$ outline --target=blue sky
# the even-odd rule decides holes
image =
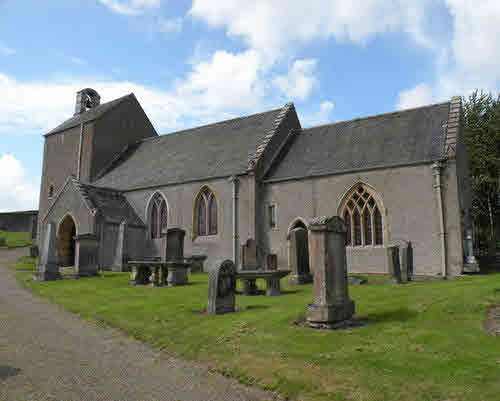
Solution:
[[[278,107],[289,101],[295,102],[303,127],[387,112],[446,100],[455,95],[468,95],[475,87],[496,93],[500,77],[500,2],[496,0],[335,0],[282,1],[244,0],[44,0],[0,0],[0,187],[0,211],[37,208],[43,152],[43,134],[73,114],[76,90],[88,87],[96,89],[104,102],[134,91],[159,133],[164,134],[189,127]]]

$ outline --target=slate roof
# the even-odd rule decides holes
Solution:
[[[91,210],[100,212],[103,216],[109,220],[120,222],[126,219],[129,225],[144,225],[143,221],[138,216],[127,200],[124,195],[117,191],[104,188],[97,188],[90,185],[82,184],[75,180],[72,180],[84,198]]]
[[[121,103],[129,98],[134,97],[133,93],[121,97],[106,103],[104,103],[94,108],[92,108],[80,114],[75,115],[47,133],[45,136],[48,136],[65,130],[71,128],[75,127],[83,123],[89,122],[95,120]]]
[[[255,152],[259,143],[269,130],[273,129],[273,125],[282,108],[270,111],[207,125],[143,140],[128,148],[113,164],[110,169],[100,178],[93,182],[94,185],[123,190],[152,186],[157,186],[240,174],[246,172],[249,156]]]
[[[267,175],[266,180],[276,180],[346,172],[353,170],[430,161],[443,157],[446,129],[442,126],[447,122],[450,103],[447,102],[428,106],[314,127],[300,131],[286,153]]]

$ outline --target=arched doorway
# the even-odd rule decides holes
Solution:
[[[290,226],[287,238],[288,240],[288,257],[289,267],[292,272],[291,281],[300,284],[310,282],[312,278],[309,263],[308,232],[307,227],[303,220],[298,218]]]
[[[58,256],[57,261],[58,265],[63,267],[70,266],[74,266],[75,262],[75,245],[76,225],[73,219],[70,215],[66,215],[63,219],[59,225],[58,234]]]

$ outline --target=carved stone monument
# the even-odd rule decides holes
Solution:
[[[413,272],[413,255],[411,242],[404,240],[395,240],[392,244],[399,247],[399,259],[400,279],[401,283],[406,283],[412,280]],[[391,262],[389,262],[389,266],[391,266]]]
[[[313,293],[313,303],[308,305],[306,316],[309,325],[313,327],[329,327],[338,322],[350,319],[353,315],[355,310],[355,305],[348,295],[348,287],[345,242],[345,226],[343,220],[337,216],[319,217],[311,220],[309,226],[309,249],[310,265],[314,272]]]
[[[231,260],[226,260],[214,269],[210,271],[209,280],[208,306],[207,311],[210,314],[222,314],[236,311],[235,310],[236,270],[234,264]]]
[[[468,273],[479,272],[480,270],[479,264],[473,253],[473,233],[471,228],[467,228],[465,234],[465,255],[464,272]]]
[[[57,252],[57,247],[56,228],[54,223],[49,223],[47,226],[42,249],[40,263],[38,266],[38,271],[33,274],[33,279],[35,280],[44,281],[60,279],[61,277],[56,260]]]
[[[188,276],[187,274],[190,264],[184,261],[184,244],[185,230],[178,228],[172,228],[167,230],[167,244],[166,242],[167,249],[166,254],[168,270],[168,274],[166,278],[166,282],[168,286],[184,285],[188,283]]]
[[[290,231],[288,238],[289,268],[292,272],[289,278],[290,284],[301,284],[310,283],[312,280],[312,276],[310,272],[308,242],[308,235],[307,230],[301,227],[299,227]]]

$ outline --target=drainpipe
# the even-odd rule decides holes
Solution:
[[[239,179],[234,176],[229,177],[229,181],[233,183],[233,203],[232,208],[233,214],[232,218],[233,222],[233,260],[236,267],[238,266],[238,242],[239,237],[238,232],[238,189]]]
[[[80,183],[81,161],[81,154],[83,138],[83,122],[81,122],[80,125],[80,135],[78,152],[78,156],[77,173],[77,179]]]
[[[433,173],[435,180],[434,188],[436,192],[436,196],[438,204],[439,219],[440,227],[440,233],[439,233],[441,245],[441,273],[444,280],[447,276],[446,259],[446,243],[445,239],[446,235],[444,221],[443,204],[441,186],[442,188],[441,179],[441,170],[443,167],[443,163],[440,161],[436,161],[432,166]]]

